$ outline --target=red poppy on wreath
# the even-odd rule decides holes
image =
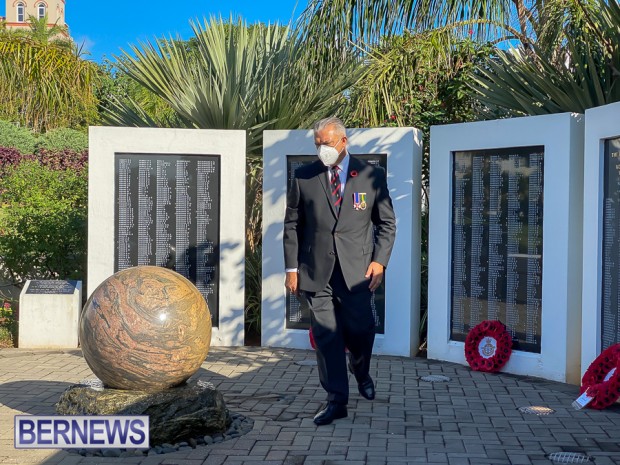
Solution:
[[[352,170],[350,173],[350,177],[356,177],[358,176],[358,172],[356,170]]]
[[[620,394],[620,342],[607,348],[592,362],[586,371],[582,379],[582,384],[580,390],[580,394],[587,392],[588,396],[593,398],[587,406],[596,409],[603,409],[616,402]]]
[[[485,320],[471,329],[466,338],[465,345],[465,356],[468,363],[474,371],[493,372],[499,371],[506,363],[510,357],[512,349],[512,339],[505,326],[502,322],[497,321]]]

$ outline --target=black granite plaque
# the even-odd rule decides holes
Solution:
[[[194,283],[206,300],[212,315],[213,326],[218,326],[220,242],[220,157],[216,155],[185,155],[129,154],[120,153],[115,156],[116,201],[115,218],[115,271],[141,265],[160,266],[174,270]]]
[[[25,294],[73,294],[76,290],[78,281],[74,280],[31,280],[27,290]]]
[[[299,299],[293,294],[287,291],[286,298],[286,327],[289,329],[309,329],[310,325],[310,311],[307,306],[303,304],[303,299]],[[373,294],[371,298],[371,305],[376,325],[376,334],[384,334],[385,326],[385,277],[379,288]],[[295,174],[295,170],[300,167],[317,161],[316,155],[289,155],[287,158],[287,186],[290,190]],[[354,158],[359,158],[372,165],[379,165],[387,171],[387,154],[354,154]]]
[[[506,324],[514,342],[513,349],[541,353],[543,194],[544,146],[461,152],[453,152],[452,198],[453,202],[452,227],[451,311],[451,340],[464,341],[470,329],[484,320],[499,320]]]
[[[620,138],[605,140],[604,159],[603,212],[602,274],[601,303],[601,351],[620,342],[620,317],[619,313],[620,297],[620,274],[619,270],[620,260]]]

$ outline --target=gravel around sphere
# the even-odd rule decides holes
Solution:
[[[71,454],[87,457],[140,457],[164,454],[193,449],[200,447],[222,442],[243,436],[253,429],[254,422],[252,419],[238,413],[229,412],[230,425],[226,431],[222,434],[216,434],[212,436],[205,436],[191,437],[178,443],[172,444],[166,443],[154,445],[148,449],[133,449],[113,448],[91,449],[64,449]]]

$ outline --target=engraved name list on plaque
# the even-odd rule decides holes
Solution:
[[[606,140],[604,146],[604,173],[603,196],[603,221],[602,263],[601,316],[601,351],[615,344],[620,342],[620,314],[619,310],[620,300],[620,169],[620,138]]]
[[[172,269],[190,280],[205,298],[212,316],[213,325],[218,327],[220,242],[220,157],[216,155],[173,155],[116,153],[115,158],[116,206],[115,215],[115,253],[114,268],[115,272],[134,266],[149,265]]]
[[[303,299],[301,300],[287,290],[286,293],[286,327],[289,329],[310,329],[310,310],[302,303]],[[378,334],[384,334],[385,329],[385,276],[383,281],[379,287],[373,294],[371,298],[371,305],[373,314],[375,318],[375,332]],[[295,176],[295,170],[300,167],[317,161],[316,155],[289,155],[287,158],[287,191],[291,189]],[[353,154],[354,157],[362,160],[372,165],[376,165],[380,166],[387,171],[387,154]]]
[[[453,152],[452,201],[453,205],[452,226],[451,315],[451,340],[464,341],[470,329],[484,320],[498,320],[504,323],[512,337],[514,349],[537,353],[541,351],[543,197],[543,176],[544,146]]]

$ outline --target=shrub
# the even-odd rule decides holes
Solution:
[[[19,127],[9,122],[4,121],[0,121],[0,147],[7,147],[16,148],[21,154],[31,154],[35,152],[37,146],[38,138],[33,132],[26,128]]]
[[[77,152],[72,150],[50,151],[43,149],[37,153],[37,158],[42,165],[54,170],[67,170],[80,171],[84,169],[88,161],[88,152],[86,151]]]
[[[17,322],[10,302],[5,301],[0,309],[0,348],[13,347],[17,337]]]
[[[17,149],[0,147],[0,176],[4,175],[8,168],[17,166],[21,162],[25,160],[38,160],[40,164],[54,170],[61,170],[70,169],[76,171],[81,171],[86,167],[88,160],[88,151],[76,152],[72,150],[52,151],[45,149],[39,150],[36,155],[29,154],[25,155],[21,154]]]
[[[1,326],[0,327],[0,348],[7,348],[14,347],[14,341],[13,336],[11,332],[8,328]]]
[[[4,174],[7,168],[12,167],[16,165],[21,161],[30,156],[21,154],[18,149],[14,148],[0,146],[0,177]]]
[[[76,152],[82,152],[88,149],[88,136],[83,132],[68,128],[58,128],[41,135],[39,142],[39,148],[51,151],[59,151],[70,150]]]
[[[85,275],[87,211],[87,169],[54,169],[36,160],[24,160],[19,165],[9,168],[0,181],[0,200],[2,204],[2,221],[0,225],[0,259],[3,263],[3,271],[16,283],[23,284],[26,279],[83,279]]]

